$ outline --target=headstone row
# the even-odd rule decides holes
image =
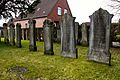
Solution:
[[[5,44],[11,44],[9,45],[14,46],[15,44],[15,33],[16,33],[16,46],[20,48],[22,47],[21,44],[21,24],[18,23],[16,26],[16,32],[15,31],[15,26],[12,22],[9,26],[9,30],[8,27],[8,26],[5,22],[3,25],[3,30],[4,40]],[[9,34],[8,35],[8,33],[9,33]],[[9,40],[9,38],[10,38],[10,39]],[[10,42],[9,43],[9,41],[10,41]]]
[[[113,15],[108,13],[107,11],[100,8],[100,9],[94,12],[90,17],[90,24],[89,43],[89,47],[88,60],[91,60],[99,62],[109,64],[110,66],[111,62],[111,55],[109,50],[110,46],[109,47],[110,37],[110,30],[111,20],[113,16]],[[60,25],[61,35],[61,56],[66,57],[74,58],[78,58],[78,55],[76,45],[78,37],[78,28],[79,24],[77,23],[75,23],[75,18],[67,14],[65,14],[62,18]],[[50,55],[54,55],[53,46],[53,30],[55,25],[54,24],[52,21],[47,19],[47,20],[44,21],[43,29],[44,35],[44,54]],[[30,19],[28,23],[29,23],[29,32],[30,41],[29,50],[32,51],[37,51],[36,40],[36,29],[35,27],[36,21],[32,19]],[[88,39],[87,28],[86,24],[82,24],[82,29],[81,27],[82,33],[82,37],[81,41],[84,45],[88,45]],[[16,26],[16,45],[17,47],[21,47],[21,29],[21,25],[18,23]],[[10,43],[11,45],[15,45],[15,40],[14,42],[15,37],[14,26],[15,28],[14,24],[10,24]],[[4,41],[5,43],[9,43],[7,27],[7,24],[3,24],[4,28]]]

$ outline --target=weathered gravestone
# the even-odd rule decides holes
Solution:
[[[67,14],[65,14],[62,19],[61,26],[61,55],[65,57],[76,58],[78,57],[77,52],[76,46],[75,33],[75,18]]]
[[[86,46],[88,45],[88,39],[87,28],[87,24],[86,23],[82,23],[81,28],[82,36],[81,41],[81,45]]]
[[[1,43],[2,31],[2,30],[0,30],[0,41]]]
[[[18,23],[16,25],[16,45],[19,49],[20,48],[22,47],[21,42],[22,34],[21,25],[22,24]]]
[[[30,19],[29,22],[29,26],[30,34],[29,32],[30,36],[30,41],[29,50],[32,51],[37,51],[36,42],[36,28],[35,27],[36,21],[32,19]]]
[[[61,32],[60,27],[60,23],[56,23],[56,28],[57,32],[56,30],[57,38],[57,40],[55,41],[60,42],[61,40]]]
[[[75,22],[75,33],[76,45],[78,42],[78,33],[79,23],[77,22]]]
[[[25,37],[25,31],[26,30],[22,29],[22,40],[26,40]]]
[[[53,24],[54,23],[49,20],[45,20],[44,23],[43,29],[44,35],[44,54],[53,55],[54,55],[53,48],[53,30],[55,25]]]
[[[10,28],[10,45],[13,45],[11,46],[15,45],[15,28],[14,30],[15,26],[12,22],[9,26]]]
[[[3,28],[4,40],[5,44],[8,44],[9,43],[8,34],[7,26],[9,26],[5,23],[3,24]]]
[[[94,13],[90,16],[91,21],[90,28],[90,36],[89,45],[90,43],[89,48],[88,59],[91,60],[98,62],[99,62],[111,65],[111,54],[109,50],[110,33],[110,30],[111,20],[113,16],[113,15],[108,13],[107,11],[100,8],[99,10]]]

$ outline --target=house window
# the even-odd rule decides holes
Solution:
[[[58,7],[58,15],[62,15],[62,11],[61,7]]]
[[[67,9],[64,9],[64,14],[67,13]]]

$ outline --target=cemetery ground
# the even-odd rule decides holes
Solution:
[[[37,47],[38,51],[36,52],[30,52],[29,49],[29,41],[22,40],[22,48],[16,48],[16,46],[10,46],[1,42],[0,45],[0,80],[120,80],[120,48],[111,48],[112,58],[112,62],[111,60],[112,66],[110,66],[103,64],[98,63],[90,61],[87,60],[88,47],[77,46],[78,50],[78,59],[65,58],[60,56],[60,44],[58,43],[54,43],[54,51],[55,55],[50,56],[46,55],[44,55],[44,43],[42,42],[37,42]]]

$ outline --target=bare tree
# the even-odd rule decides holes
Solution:
[[[120,0],[110,0],[113,2],[109,5],[114,11],[116,16],[117,13],[118,14],[120,15]]]
[[[27,12],[30,12],[30,14],[33,10],[34,12],[34,7],[41,1],[39,0],[34,0],[32,4],[30,0],[0,0],[0,17],[3,16],[5,18],[11,17],[13,12],[15,15],[19,14],[23,14]]]

